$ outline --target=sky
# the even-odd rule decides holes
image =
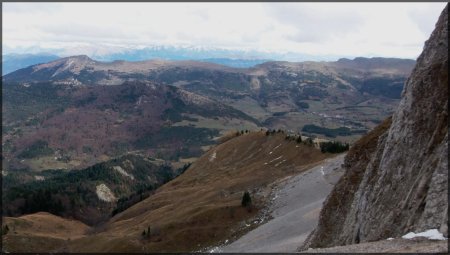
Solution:
[[[4,53],[17,52],[38,51],[48,49],[64,49],[69,53],[71,49],[87,54],[93,50],[107,54],[127,48],[140,48],[156,45],[207,47],[282,53],[291,52],[322,56],[352,56],[416,58],[421,53],[424,43],[429,37],[446,2],[438,3],[3,3],[2,41]]]

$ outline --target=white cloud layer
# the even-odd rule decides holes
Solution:
[[[421,51],[424,43],[432,31],[439,15],[445,6],[445,3],[32,3],[3,3],[3,32],[2,39],[3,47],[9,50],[40,48],[68,48],[81,45],[90,48],[100,45],[112,45],[111,50],[127,47],[141,47],[153,45],[187,45],[235,49],[248,49],[273,52],[292,52],[326,56],[374,56],[416,58]]]

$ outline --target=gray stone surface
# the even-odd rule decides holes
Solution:
[[[389,237],[398,237],[411,231],[418,232],[433,228],[440,229],[447,237],[448,179],[448,4],[437,23],[434,31],[425,46],[410,77],[406,83],[399,106],[393,116],[391,125],[387,132],[379,136],[376,149],[368,156],[368,160],[355,169],[359,162],[354,162],[352,171],[347,171],[341,182],[328,198],[321,214],[318,227],[308,239],[306,247],[327,247],[379,240]],[[344,179],[358,171],[363,174],[353,183]],[[345,208],[339,203],[339,199],[349,201]],[[330,224],[330,217],[336,217],[342,220]],[[357,191],[350,194],[345,194],[346,189]],[[352,188],[353,184],[358,186]]]
[[[295,252],[299,242],[302,242],[317,224],[320,209],[324,200],[331,190],[335,183],[343,173],[341,166],[345,155],[341,155],[327,160],[322,164],[296,176],[290,178],[278,184],[275,190],[269,210],[270,210],[273,219],[244,235],[244,236],[232,243],[214,250],[218,252]]]

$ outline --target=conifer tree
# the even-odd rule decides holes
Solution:
[[[243,196],[242,199],[241,204],[243,207],[247,207],[247,208],[251,206],[252,202],[250,194],[248,191],[245,191]]]

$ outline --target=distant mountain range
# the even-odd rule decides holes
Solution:
[[[141,151],[147,155],[170,160],[199,156],[206,145],[214,143],[214,138],[230,130],[269,128],[303,132],[313,135],[333,137],[346,141],[353,141],[391,114],[400,97],[404,82],[416,61],[404,59],[369,58],[343,59],[333,62],[266,62],[250,68],[238,68],[198,61],[178,61],[162,60],[101,62],[83,55],[69,57],[27,67],[8,74],[2,77],[3,107],[4,157],[10,169],[27,168],[37,169],[56,168],[78,168],[117,156],[126,151]]]
[[[50,61],[62,57],[77,55],[87,55],[91,58],[98,61],[113,61],[117,60],[132,61],[141,61],[154,59],[175,60],[194,60],[220,64],[232,67],[244,68],[253,66],[264,62],[277,60],[288,61],[303,61],[307,60],[318,61],[337,59],[337,56],[318,56],[314,55],[288,52],[284,53],[265,52],[254,50],[239,50],[210,47],[183,46],[161,45],[154,45],[141,48],[123,47],[107,45],[82,45],[64,49],[54,48],[40,48],[40,47],[21,49],[17,49],[5,48],[3,54],[3,75],[27,66]]]
[[[49,62],[60,58],[59,56],[47,54],[12,54],[8,55],[4,55],[2,62],[2,75],[5,75],[17,70],[33,65],[38,64]],[[254,66],[271,60],[267,59],[243,59],[221,58],[207,58],[203,59],[195,59],[202,62],[219,64],[231,67],[242,68],[246,68]],[[133,54],[131,55],[113,55],[105,57],[100,57],[96,60],[113,61],[119,59],[129,61],[138,61],[152,59],[156,59],[179,60],[184,59],[186,60],[190,58],[176,55],[179,57],[161,54],[146,55],[138,56]]]

